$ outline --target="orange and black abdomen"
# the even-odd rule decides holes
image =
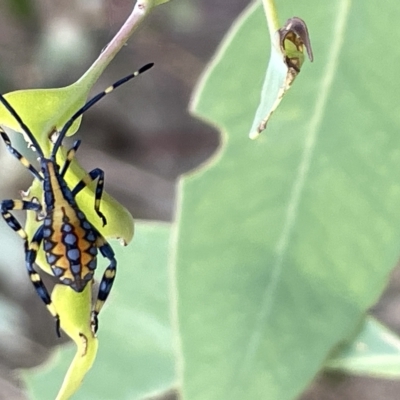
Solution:
[[[73,195],[62,176],[58,174],[57,166],[50,160],[42,159],[42,171],[45,178],[43,183],[44,199],[46,216],[43,222],[43,245],[47,261],[56,277],[63,283],[69,286],[76,291],[80,293],[93,278],[97,262],[97,232],[89,222],[83,212],[78,208]]]
[[[97,252],[96,241],[97,233],[81,211],[65,201],[63,206],[55,208],[45,217],[43,231],[43,244],[48,264],[50,265],[54,275],[59,278],[61,282],[69,286],[77,292],[81,292],[85,287],[93,278],[94,273],[97,263]]]

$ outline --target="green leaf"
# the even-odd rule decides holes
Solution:
[[[170,230],[169,226],[164,224],[155,224],[137,223],[137,236],[130,246],[123,248],[118,245],[113,246],[118,263],[118,271],[111,295],[99,317],[99,330],[98,334],[99,346],[96,362],[85,379],[75,399],[112,399],[131,400],[138,399],[151,392],[164,390],[172,386],[175,380],[175,364],[174,360],[172,332],[169,314],[168,279],[167,275],[168,245]],[[63,377],[75,353],[75,346],[60,349],[58,356],[47,366],[46,370],[25,372],[29,388],[33,398],[42,400],[53,399],[59,388]],[[103,271],[103,267],[98,267],[97,278]]]
[[[82,107],[94,82],[87,80],[83,83],[79,81],[72,85],[57,89],[42,89],[20,90],[6,94],[5,97],[15,109],[24,122],[30,129],[39,143],[45,154],[49,152],[51,145],[48,137],[56,130],[60,130],[65,123],[76,111]],[[22,129],[14,118],[2,104],[0,104],[0,124],[8,127],[21,133]],[[81,118],[79,118],[72,126],[68,134],[71,135],[78,129]]]
[[[262,88],[260,102],[250,129],[249,137],[253,139],[257,138],[260,133],[264,130],[269,119],[280,103],[286,91],[285,88],[285,83],[287,79],[288,71],[288,66],[284,63],[282,54],[279,48],[275,46],[272,46],[266,74]]]
[[[93,365],[97,353],[98,345],[98,340],[93,333],[91,327],[91,305],[93,302],[91,289],[92,285],[87,285],[83,291],[79,293],[74,291],[71,287],[61,284],[56,284],[52,292],[51,297],[53,304],[59,315],[61,328],[69,337],[73,339],[76,345],[76,353],[66,374],[61,387],[57,395],[56,400],[68,400],[79,388],[86,374]]]
[[[400,337],[373,318],[367,318],[364,322],[361,330],[355,339],[348,345],[341,348],[341,350],[326,363],[325,367],[329,369],[339,370],[353,374],[380,377],[380,378],[397,379],[400,377]]]
[[[309,38],[307,27],[304,21],[297,17],[293,17],[288,20],[283,27],[278,30],[271,38],[271,51],[265,78],[262,88],[260,101],[248,136],[252,139],[256,139],[261,132],[266,129],[267,123],[300,72],[304,59],[303,51],[305,46],[311,62],[313,59],[313,55]],[[253,10],[256,6],[248,8],[248,13],[242,14],[242,19],[246,20]],[[238,21],[236,26],[240,26],[242,22]]]
[[[397,262],[400,249],[400,115],[394,104],[398,104],[398,78],[397,55],[385,47],[389,25],[391,38],[400,34],[398,4],[393,0],[381,4],[362,1],[338,0],[322,4],[312,0],[297,3],[296,13],[306,20],[313,39],[313,49],[317,61],[312,68],[305,68],[269,125],[269,133],[252,142],[246,135],[259,99],[259,86],[264,74],[268,51],[265,47],[266,28],[261,7],[257,7],[231,30],[199,86],[194,102],[195,113],[221,128],[224,134],[221,148],[208,167],[185,178],[180,185],[180,204],[176,261],[177,316],[180,332],[183,398],[193,400],[294,399],[302,392],[320,369],[333,348],[353,335],[365,312],[378,298],[386,284],[390,271]],[[281,2],[280,14],[291,16],[293,4]]]

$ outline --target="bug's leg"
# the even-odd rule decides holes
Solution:
[[[27,240],[27,235],[16,218],[9,211],[16,210],[29,210],[37,212],[42,212],[42,207],[39,203],[31,202],[33,201],[15,200],[10,199],[1,201],[0,206],[0,212],[5,221],[8,225],[11,228],[20,235],[22,239]]]
[[[41,175],[33,165],[13,147],[11,142],[8,136],[2,128],[0,126],[0,134],[2,138],[5,143],[8,150],[12,155],[20,161],[22,165],[28,169],[33,175],[35,177],[40,181],[43,181],[43,177]]]
[[[81,140],[76,140],[78,141],[75,141],[72,147],[68,150],[65,162],[60,172],[60,174],[63,178],[64,177],[66,172],[70,165],[81,143]]]
[[[97,331],[98,327],[98,316],[110,292],[115,278],[117,262],[116,263],[115,255],[113,250],[107,241],[100,235],[99,236],[96,241],[96,245],[97,245],[102,255],[110,261],[110,265],[106,268],[99,286],[98,296],[91,315],[91,325],[94,335]]]
[[[43,225],[36,231],[30,243],[26,239],[25,243],[26,263],[26,267],[31,281],[37,293],[42,300],[45,304],[48,310],[55,320],[56,326],[56,332],[58,337],[60,337],[60,319],[48,292],[39,274],[34,270],[33,265],[36,259],[37,253],[40,247],[41,242],[43,238]]]
[[[50,312],[56,320],[56,331],[58,336],[60,337],[60,328],[59,317],[51,300],[47,290],[42,281],[38,273],[34,270],[33,265],[36,259],[36,255],[43,237],[43,225],[38,229],[29,244],[27,234],[18,221],[10,212],[13,210],[29,210],[39,212],[42,210],[42,206],[38,203],[28,201],[16,200],[3,200],[0,204],[0,212],[6,222],[13,230],[19,234],[24,241],[26,267],[31,281],[33,284],[36,291],[47,307]]]
[[[98,168],[96,168],[85,175],[72,191],[72,195],[75,197],[78,193],[92,182],[97,179],[97,182],[95,192],[95,203],[94,208],[99,217],[101,218],[104,226],[105,226],[107,222],[105,217],[103,213],[102,214],[100,210],[100,206],[104,185],[104,171]]]

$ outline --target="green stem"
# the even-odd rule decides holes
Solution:
[[[268,26],[270,34],[271,40],[272,41],[276,32],[280,27],[275,2],[274,0],[263,0],[264,11],[266,16]]]
[[[115,56],[126,43],[130,37],[149,13],[155,4],[154,0],[138,0],[136,3],[132,12],[121,28],[108,45],[103,50],[98,57],[84,75],[80,78],[80,82],[84,81],[87,85],[86,78],[91,82],[94,83]]]

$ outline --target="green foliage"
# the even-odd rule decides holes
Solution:
[[[117,399],[128,399],[132,400],[142,398],[145,394],[167,388],[174,383],[174,363],[172,331],[169,316],[169,296],[167,271],[168,255],[168,246],[170,230],[169,225],[137,223],[135,240],[127,247],[114,246],[119,265],[117,273],[116,284],[100,317],[99,348],[95,364],[86,377],[75,399],[96,399],[100,400]],[[53,400],[76,349],[67,347],[60,350],[57,356],[45,370],[26,372],[28,384],[34,399]],[[104,267],[99,266],[99,271]]]
[[[281,52],[277,46],[271,46],[271,52],[267,69],[263,85],[261,91],[261,96],[260,103],[257,109],[250,131],[249,136],[252,138],[257,138],[260,129],[259,126],[262,121],[266,120],[266,123],[278,105],[283,95],[282,89],[285,85],[285,82],[287,78],[288,69],[283,61],[283,57]],[[247,15],[244,16],[246,20]]]
[[[92,300],[92,284],[87,285],[83,291],[79,293],[75,291],[69,286],[62,284],[56,284],[53,289],[51,295],[52,302],[60,317],[60,325],[63,332],[69,336],[76,343],[76,353],[66,374],[60,389],[55,400],[68,400],[79,388],[86,374],[92,366],[95,360],[98,348],[98,339],[93,333],[89,322]]]
[[[306,50],[310,61],[313,61],[313,55],[306,24],[299,17],[289,18],[283,27],[275,29],[275,20],[273,26],[269,26],[271,44],[270,55],[265,77],[261,92],[261,97],[249,135],[250,139],[256,139],[261,132],[265,129],[270,118],[293,83],[299,73],[304,62],[305,57],[303,52]],[[243,13],[242,18],[247,19],[249,14]],[[248,12],[252,13],[253,9],[249,7]],[[268,8],[267,15],[271,12]],[[271,18],[268,20],[271,25]],[[239,20],[236,24],[240,25]]]
[[[261,6],[256,7],[233,28],[197,91],[194,111],[223,130],[223,145],[209,167],[185,178],[180,187],[178,242],[176,265],[178,318],[182,358],[182,387],[184,399],[292,399],[299,395],[323,365],[333,348],[353,336],[366,311],[378,298],[398,257],[400,246],[400,191],[398,166],[400,162],[400,116],[393,106],[399,97],[394,83],[397,79],[396,54],[379,46],[387,41],[387,25],[398,31],[396,6],[394,0],[382,6],[361,1],[337,0],[317,7],[315,1],[309,0],[297,5],[296,11],[308,24],[316,63],[304,65],[300,76],[272,119],[266,133],[254,142],[246,137],[259,99],[259,90],[266,68],[268,35]],[[283,2],[278,5],[283,16],[290,16],[294,8]]]
[[[34,134],[46,155],[50,148],[49,135],[53,133],[55,129],[59,130],[71,116],[71,115],[83,105],[90,90],[94,82],[88,82],[82,85],[78,82],[69,86],[57,89],[36,89],[11,92],[4,96],[17,111],[21,118]],[[21,132],[21,127],[4,107],[0,104],[0,123],[17,131]],[[74,123],[69,132],[70,135],[77,130],[81,119]]]
[[[331,369],[344,371],[353,374],[364,375],[387,378],[400,378],[400,339],[387,328],[377,321],[369,317],[364,323],[362,331],[357,336],[353,342],[343,347],[338,354],[333,357],[327,362],[326,367]]]
[[[133,32],[153,7],[163,3],[168,0],[147,0],[137,2],[131,14],[122,28],[105,48],[97,59],[83,76],[75,83],[67,87],[56,89],[42,89],[26,90],[9,93],[5,96],[17,115],[12,115],[2,101],[0,107],[0,124],[26,134],[28,143],[33,141],[36,148],[45,157],[49,156],[52,146],[53,134],[60,131],[64,125],[85,103],[88,93],[104,69],[126,42]],[[69,399],[77,390],[87,371],[91,368],[97,353],[98,342],[91,329],[90,311],[92,300],[89,284],[81,294],[76,292],[66,285],[55,285],[51,297],[64,332],[74,340],[77,346],[77,351],[57,396],[58,400]],[[104,237],[118,238],[124,244],[129,243],[133,236],[133,218],[127,210],[104,192],[101,204],[102,211],[109,222],[105,228],[99,225],[99,217],[94,215],[94,183],[76,197],[79,207]],[[65,177],[66,182],[71,189],[86,173],[74,158]],[[29,241],[43,222],[35,212],[29,212],[25,228]],[[22,194],[24,200],[31,201],[36,200],[40,201],[43,197],[42,184],[35,179],[30,189]],[[51,273],[50,268],[45,259],[43,249],[40,248],[35,261],[40,268]],[[66,155],[65,148],[57,153],[57,165],[64,165]],[[78,129],[81,118],[75,119],[68,132],[70,136]],[[156,378],[157,383],[170,371],[168,371]],[[126,341],[120,341],[121,348],[126,349]],[[138,386],[147,389],[147,383]],[[124,357],[127,352],[120,352]],[[112,388],[110,396],[115,393]],[[105,95],[111,90],[107,89]],[[103,253],[101,246],[99,251]],[[170,350],[171,346],[165,346]]]
[[[324,367],[388,377],[399,376],[398,339],[374,320],[364,320],[367,309],[378,299],[397,260],[400,248],[400,191],[398,166],[400,162],[400,116],[393,104],[397,104],[397,55],[378,45],[387,42],[387,26],[398,32],[397,2],[390,0],[383,6],[362,1],[336,0],[317,7],[315,0],[306,0],[296,6],[295,13],[307,21],[315,57],[314,64],[305,63],[296,82],[269,123],[267,131],[255,142],[248,139],[267,66],[270,42],[261,5],[250,7],[232,28],[197,90],[193,110],[198,115],[222,130],[222,147],[206,167],[182,179],[179,189],[178,218],[169,250],[170,227],[159,224],[139,224],[134,241],[128,249],[116,249],[119,265],[116,284],[108,306],[101,315],[98,359],[75,399],[139,399],[147,393],[170,387],[176,379],[174,371],[176,363],[184,400],[294,399],[304,390],[318,371]],[[28,379],[37,399],[53,398],[72,355],[67,350],[60,352],[60,363],[41,376],[34,374]],[[167,267],[172,253],[173,307],[177,322],[175,332],[180,348],[174,360]],[[279,11],[284,18],[293,16],[294,6],[281,2]]]

